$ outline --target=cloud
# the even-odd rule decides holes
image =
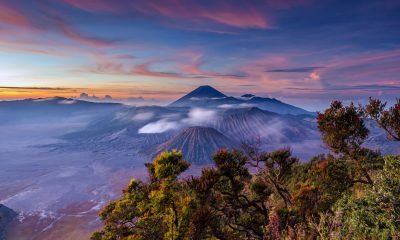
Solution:
[[[4,3],[0,3],[0,22],[20,27],[27,28],[33,28],[35,27],[29,19],[21,12],[11,6]]]
[[[117,54],[112,57],[115,59],[130,60],[136,59],[137,58],[133,55],[129,54]]]
[[[58,104],[67,105],[75,104],[77,101],[72,99],[67,99],[65,100],[59,101]]]
[[[207,109],[197,108],[193,108],[188,114],[188,118],[183,119],[182,122],[184,124],[194,126],[201,126],[210,123],[214,121],[216,117],[216,111]]]
[[[82,92],[77,99],[84,100],[84,101],[101,102],[119,102],[118,100],[114,100],[111,95],[107,94],[105,94],[103,98],[95,96],[94,93],[91,97],[89,94]]]
[[[214,100],[223,99],[227,97],[211,97],[213,98],[205,97],[191,97],[190,100],[195,101],[210,100]]]
[[[177,115],[169,115],[162,119],[151,123],[147,124],[138,130],[138,133],[160,133],[172,130],[177,130],[184,127],[191,126],[204,126],[210,124],[215,121],[217,116],[217,112],[213,110],[198,108],[192,108],[189,112],[186,118],[180,119],[176,119]]]
[[[191,59],[184,58],[186,59],[157,59],[149,60],[143,63],[133,66],[122,62],[114,61],[110,58],[106,59],[102,59],[106,61],[96,63],[95,66],[89,67],[83,67],[78,71],[86,71],[97,74],[124,75],[137,75],[149,77],[176,79],[186,79],[191,78],[195,79],[200,78],[227,79],[242,79],[247,77],[245,73],[239,74],[219,73],[219,72],[203,70],[199,66],[205,62],[196,59],[193,63]],[[172,63],[171,71],[158,71],[152,70],[152,65],[161,65],[166,63],[170,64]]]
[[[116,12],[118,9],[115,4],[111,4],[114,2],[110,1],[104,1],[100,0],[94,1],[71,0],[59,0],[64,3],[80,9],[83,10],[91,12]]]
[[[98,74],[108,74],[121,75],[125,75],[129,74],[129,72],[125,70],[124,66],[122,63],[108,62],[104,62],[102,63],[98,63],[93,67],[88,68],[87,70],[90,72]]]
[[[12,30],[16,32],[20,30],[24,30],[24,35],[27,35],[31,34],[37,36],[42,34],[57,33],[72,41],[80,43],[80,44],[97,48],[112,47],[116,41],[113,40],[90,36],[77,30],[73,25],[69,23],[61,16],[65,16],[64,12],[57,11],[56,8],[46,7],[41,7],[33,9],[28,9],[23,6],[10,4],[0,3],[0,22],[5,23],[14,27]],[[39,18],[35,11],[40,11]]]
[[[312,72],[309,74],[309,78],[316,81],[320,79],[320,75],[316,72]]]
[[[137,97],[129,97],[125,100],[128,102],[142,102],[146,100],[141,96]]]
[[[56,88],[50,87],[22,87],[4,86],[0,86],[0,89],[9,89],[26,90],[56,90],[54,91],[64,90],[71,91],[71,90],[75,91],[80,88],[70,88],[54,87]]]
[[[143,134],[144,133],[162,133],[171,130],[175,130],[179,128],[180,127],[179,123],[174,121],[170,121],[166,119],[161,119],[161,120],[154,122],[148,124],[139,129],[138,132],[139,133]]]
[[[92,1],[63,0],[64,3],[83,10],[91,12],[105,12],[119,14],[132,15],[156,18],[164,17],[173,20],[179,20],[184,19],[188,21],[193,25],[199,26],[209,31],[218,31],[218,29],[214,30],[207,26],[207,22],[237,28],[252,28],[265,29],[271,27],[265,16],[265,12],[260,8],[255,6],[250,2],[244,2],[240,4],[232,4],[226,1],[221,1],[215,2],[211,5],[196,1],[188,0],[183,1],[179,0],[163,0],[128,2],[123,7],[113,2],[102,0]],[[181,20],[180,25],[186,25]]]
[[[393,93],[397,97],[400,90],[400,86],[396,85],[389,85],[373,84],[368,85],[330,85],[323,88],[311,88],[291,87],[287,89],[296,91],[293,96],[302,98],[307,97],[309,98],[314,97],[335,97],[341,94],[343,98],[347,95],[354,97],[359,96],[374,96],[385,91],[386,94]],[[366,94],[362,94],[363,91]]]
[[[164,72],[154,71],[150,70],[149,66],[153,63],[155,62],[153,61],[149,61],[138,65],[133,68],[132,73],[138,75],[156,77],[161,77],[166,78],[164,77],[173,78],[181,78],[183,77],[181,74],[172,72]]]
[[[112,47],[116,41],[117,40],[111,40],[97,37],[89,36],[81,32],[80,32],[73,28],[71,24],[69,24],[63,19],[62,18],[52,14],[47,14],[47,18],[52,21],[52,23],[59,32],[69,39],[82,44],[87,45],[98,48],[101,48]]]
[[[249,7],[245,10],[237,10],[232,8],[230,9],[222,9],[215,11],[208,11],[206,10],[198,12],[199,17],[205,18],[222,24],[234,27],[243,28],[259,28],[264,29],[270,27],[270,25],[263,14],[252,7]]]
[[[248,108],[256,106],[254,104],[242,103],[240,104],[223,104],[218,106],[218,108],[227,109],[243,108]]]
[[[325,68],[323,67],[318,67],[313,66],[309,67],[293,68],[275,69],[268,70],[265,72],[280,73],[306,73],[316,71],[314,70]]]
[[[132,120],[137,121],[145,121],[150,119],[154,117],[154,113],[152,112],[142,112],[137,114],[132,117]]]

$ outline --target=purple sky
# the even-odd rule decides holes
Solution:
[[[312,110],[322,109],[333,99],[348,101],[365,101],[370,95],[391,101],[400,95],[400,1],[321,1],[303,0],[257,1],[219,1],[165,0],[161,1],[103,0],[84,1],[80,0],[0,0],[0,98],[8,99],[55,96],[77,96],[82,92],[103,96],[108,94],[116,98],[142,97],[168,102],[201,85],[211,85],[229,95],[239,95],[249,93],[273,97]]]

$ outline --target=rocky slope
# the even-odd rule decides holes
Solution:
[[[184,159],[192,163],[197,164],[207,164],[212,163],[212,156],[216,150],[223,148],[231,148],[237,145],[236,143],[225,136],[223,134],[212,128],[206,127],[190,127],[185,129],[179,133],[171,139],[157,147],[157,152],[175,149],[182,151],[184,155]]]
[[[6,240],[5,235],[7,228],[8,225],[16,218],[17,214],[16,212],[9,208],[1,204],[0,205],[0,240]]]

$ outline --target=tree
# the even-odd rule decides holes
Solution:
[[[326,156],[321,156],[313,159],[309,165],[306,180],[299,184],[298,188],[293,195],[293,200],[295,204],[295,208],[303,219],[307,218],[312,219],[319,218],[321,214],[331,211],[332,206],[352,187],[352,181],[351,170],[343,158],[336,158],[331,155]]]
[[[208,209],[213,215],[214,219],[218,219],[219,224],[215,226],[203,226],[204,229],[214,229],[210,233],[210,237],[216,237],[224,239],[262,239],[264,234],[263,226],[268,223],[269,213],[269,208],[265,205],[271,191],[265,186],[259,186],[253,179],[247,168],[248,158],[240,151],[236,150],[230,151],[223,149],[216,152],[214,159],[216,167],[203,170],[202,175],[198,178],[193,178],[190,184],[195,191],[197,197],[200,201],[199,205],[203,206],[203,209]]]
[[[376,168],[376,162],[379,161],[379,153],[363,147],[361,147],[368,135],[369,131],[365,126],[363,119],[363,111],[357,107],[356,108],[352,102],[349,106],[343,106],[340,101],[334,101],[329,108],[322,113],[318,113],[317,121],[319,129],[321,133],[323,142],[336,154],[340,154],[348,159],[349,163],[355,171],[354,172],[353,183],[374,184],[370,175],[370,171]]]
[[[385,130],[389,137],[390,138],[396,141],[400,141],[400,99],[397,99],[395,105],[389,108],[390,109],[385,109],[387,102],[383,102],[378,99],[374,99],[370,98],[369,103],[365,107],[365,116],[370,118],[374,120],[378,125],[380,127]]]
[[[335,210],[342,212],[343,225],[341,231],[341,235],[348,236],[357,239],[400,239],[400,156],[387,156],[384,158],[385,162],[383,169],[377,175],[375,185],[367,189],[362,198],[355,195],[346,195],[337,205]]]
[[[100,216],[103,221],[105,226],[102,231],[96,232],[92,235],[92,239],[184,239],[189,223],[192,214],[195,208],[194,200],[192,196],[191,191],[184,182],[177,180],[178,176],[189,167],[188,163],[182,159],[182,153],[177,151],[163,152],[154,159],[153,163],[147,164],[148,171],[151,179],[149,183],[133,180],[123,192],[123,197],[119,200],[112,202],[101,210]]]

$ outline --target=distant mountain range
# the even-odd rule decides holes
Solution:
[[[169,106],[178,107],[185,107],[222,108],[233,108],[248,107],[253,106],[265,110],[272,112],[283,114],[290,114],[294,115],[307,114],[313,114],[313,113],[303,109],[280,101],[274,98],[266,98],[260,97],[250,94],[245,94],[240,98],[231,97],[224,94],[210,86],[201,86],[177,100],[170,104]]]
[[[197,121],[203,116],[191,117],[194,110],[189,108],[149,106],[147,107],[127,107],[97,119],[81,131],[65,135],[64,139],[71,142],[75,142],[77,146],[91,150],[95,149],[101,151],[132,151],[149,156],[153,156],[161,150],[169,150],[174,148],[182,150],[189,161],[199,164],[211,162],[211,153],[220,147],[238,147],[241,142],[254,140],[259,137],[265,144],[276,143],[289,144],[295,142],[299,142],[309,139],[320,139],[315,124],[311,117],[283,115],[266,111],[255,107],[232,109],[223,109],[219,108],[206,110],[213,113],[208,121]],[[151,126],[156,126],[153,132],[141,133],[140,130]],[[208,153],[204,155],[199,153]]]
[[[229,148],[240,147],[241,142],[248,142],[259,138],[267,150],[279,147],[293,147],[309,153],[293,152],[303,158],[309,158],[311,154],[324,152],[316,124],[315,113],[284,103],[275,99],[257,97],[251,94],[245,94],[238,98],[230,97],[209,86],[201,86],[167,106],[145,106],[135,107],[118,104],[102,103],[94,103],[72,99],[62,98],[0,102],[0,115],[4,113],[5,119],[16,119],[21,118],[28,121],[40,116],[44,119],[52,118],[62,120],[67,117],[89,114],[90,122],[80,130],[66,134],[62,138],[65,142],[46,146],[60,151],[83,150],[112,154],[116,152],[147,159],[148,161],[161,151],[176,149],[183,151],[185,159],[197,165],[208,164],[212,162],[212,155],[218,148]],[[391,153],[393,147],[383,138],[384,134],[371,125],[372,132],[368,145],[377,148],[384,145],[383,151]]]
[[[12,101],[0,101],[0,123],[11,122],[26,122],[47,120],[59,120],[63,118],[74,116],[89,116],[87,115],[95,116],[119,109],[124,105],[116,103],[99,103],[61,97],[53,97],[51,98],[28,99]]]

